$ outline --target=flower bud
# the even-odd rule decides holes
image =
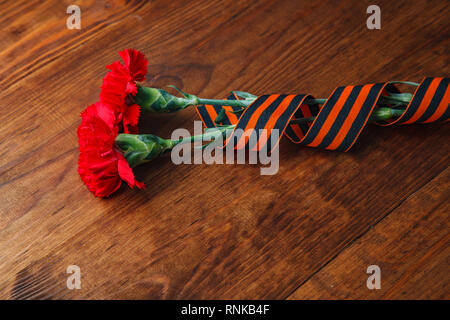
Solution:
[[[391,108],[384,107],[380,107],[375,109],[374,109],[372,114],[370,117],[370,121],[379,121],[381,122],[391,120],[393,115],[392,110]]]
[[[198,99],[195,95],[186,94],[182,97],[177,97],[172,95],[166,91],[161,89],[138,86],[137,94],[133,98],[135,103],[139,105],[144,112],[163,113],[168,113],[177,111],[185,108],[190,105],[194,105],[198,104]]]
[[[144,163],[146,163],[167,152],[173,148],[174,144],[172,140],[163,139],[151,134],[142,134],[138,135],[130,134],[119,134],[115,140],[115,145],[124,156],[129,164],[132,168]]]

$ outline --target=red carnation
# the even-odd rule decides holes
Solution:
[[[99,197],[107,197],[119,188],[123,180],[128,183],[130,187],[144,188],[144,184],[135,180],[133,172],[124,156],[115,148],[115,139],[118,133],[118,128],[117,123],[111,126],[103,120],[103,116],[107,115],[107,119],[113,119],[114,115],[108,114],[107,109],[101,103],[97,103],[88,107],[81,113],[82,121],[77,131],[79,142],[79,148],[80,152],[78,166],[78,171],[83,182],[87,185],[89,190]]]
[[[128,95],[135,95],[137,91],[136,81],[144,81],[147,70],[147,66],[148,62],[142,53],[133,49],[129,49],[118,52],[124,62],[123,66],[118,60],[105,68],[112,70],[105,75],[101,88],[100,99],[102,107],[106,107],[114,111],[117,122],[123,122],[124,133],[137,133],[137,127],[140,111],[140,107],[136,104],[130,103],[126,100]],[[107,123],[111,124],[109,118]]]

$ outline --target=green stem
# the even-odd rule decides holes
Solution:
[[[200,135],[191,136],[186,138],[182,138],[177,140],[173,140],[171,141],[175,144],[174,145],[182,143],[194,142],[199,141],[208,141],[212,138],[216,136],[217,136],[218,131],[219,132],[223,134],[226,130],[234,129],[235,125],[229,125],[227,126],[219,127],[215,130],[211,130],[204,133]]]
[[[410,93],[389,93],[389,96],[380,96],[377,102],[378,108],[375,109],[369,119],[370,122],[377,121],[386,121],[393,118],[398,118],[404,112],[404,108],[410,103],[413,95]],[[254,98],[248,98],[244,100],[227,100],[225,105],[224,102],[224,100],[214,99],[208,99],[198,98],[199,104],[217,105],[221,106],[226,105],[234,107],[241,107],[243,110],[255,101],[256,97]],[[324,104],[326,103],[327,99],[306,99],[305,103],[309,105]],[[308,117],[310,118],[293,119],[290,123],[301,123],[314,121],[315,117]],[[419,83],[404,81],[391,81],[390,84],[402,84],[414,86],[419,86]],[[216,124],[221,122],[225,114],[225,110],[223,108],[215,120]],[[398,109],[390,108],[391,106],[397,108],[402,108]]]
[[[187,108],[188,106],[201,104],[237,107],[244,109],[254,102],[257,97],[251,94],[243,92],[235,92],[245,99],[237,100],[205,99],[183,92],[174,86],[174,88],[180,92],[183,97],[176,97],[161,89],[138,86],[137,95],[129,97],[130,101],[137,104],[141,107],[143,112],[155,112],[159,113],[166,112],[175,112]],[[390,93],[389,96],[381,96],[377,102],[377,106],[389,106],[400,107],[409,103],[413,94],[407,93]],[[309,98],[304,102],[309,105],[325,104],[328,99],[315,99]],[[404,81],[392,81],[391,84],[397,83],[415,86],[419,86],[417,83]]]
[[[210,129],[202,134],[176,140],[165,139],[149,134],[141,134],[137,135],[131,134],[119,134],[115,140],[116,147],[120,150],[127,160],[131,167],[135,167],[141,164],[148,162],[157,157],[171,150],[176,145],[182,143],[187,143],[209,141],[219,133],[223,135],[228,130],[234,129],[236,125],[229,125]],[[369,121],[385,121],[399,116],[405,111],[384,107],[375,109],[369,119]],[[308,118],[299,118],[291,120],[289,124],[310,122],[314,121],[315,117],[310,117]]]
[[[237,125],[228,125],[210,129],[203,134],[177,140],[164,139],[150,134],[133,135],[129,134],[119,134],[115,140],[115,145],[125,157],[132,168],[133,167],[145,163],[171,150],[176,144],[183,143],[190,143],[200,141],[209,141],[219,133],[223,134],[228,130],[232,129]],[[246,98],[242,100],[230,100],[200,99],[195,96],[187,94],[182,92],[185,98],[177,98],[160,89],[139,87],[138,94],[134,99],[144,110],[152,112],[173,112],[185,108],[190,105],[202,104],[236,106],[246,109],[256,98],[255,96],[248,94]],[[404,113],[404,109],[399,108],[408,104],[412,98],[412,94],[408,93],[389,93],[389,95],[380,97],[376,104],[380,107],[374,109],[369,119],[369,122],[378,121],[383,122],[400,116]],[[292,119],[289,124],[310,122],[314,121],[315,117]],[[304,102],[311,105],[326,103],[326,99],[308,99]],[[417,86],[418,84],[411,82],[394,81],[390,83],[400,83]],[[220,116],[224,117],[225,113],[221,111],[216,122],[220,122]]]
[[[198,98],[198,104],[217,105],[221,106],[224,105],[234,107],[238,107],[245,108],[255,101],[256,98],[250,98],[243,100],[226,100],[226,104],[224,104],[224,100],[218,99],[210,99]],[[392,93],[388,96],[381,96],[377,102],[378,105],[385,105],[397,103],[408,104],[412,98],[412,94],[408,93]],[[328,99],[306,99],[304,103],[310,105],[321,104],[325,104]],[[419,86],[419,84],[414,82],[404,81],[390,81],[389,84],[402,84],[414,86]]]
[[[403,114],[404,110],[400,109],[394,109],[385,107],[375,108],[369,119],[369,123],[370,122],[386,121],[391,119],[400,117]],[[307,118],[295,118],[290,121],[290,124],[298,124],[308,122],[313,122],[315,119],[315,117],[309,117]]]
[[[246,108],[255,101],[255,99],[237,100],[228,100],[212,99],[208,99],[198,98],[198,100],[199,104],[214,105],[224,106],[223,105],[234,107],[237,107]],[[309,105],[321,104],[325,103],[327,99],[308,99],[304,102]]]
[[[391,81],[388,83],[393,84],[402,84],[409,85],[417,87],[420,85],[419,83],[407,81]]]
[[[228,130],[235,128],[236,125],[229,125],[225,126],[219,127],[214,130],[207,131],[203,134],[199,135],[191,136],[187,138],[182,138],[178,140],[172,140],[173,144],[186,143],[190,143],[200,141],[209,141],[211,138],[216,136],[218,132],[222,133],[222,134]],[[404,110],[395,109],[383,107],[381,107],[374,110],[372,114],[369,118],[369,122],[387,121],[391,119],[400,117]],[[294,118],[288,123],[293,124],[298,124],[308,122],[313,122],[315,119],[315,117],[310,117],[306,118]]]

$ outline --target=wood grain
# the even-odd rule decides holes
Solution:
[[[450,236],[448,232],[450,207],[448,201],[450,194],[450,169],[446,169],[443,173],[412,195],[403,203],[362,237],[356,240],[337,257],[315,274],[303,284],[288,298],[293,299],[346,299],[350,298],[391,299],[425,299],[431,297],[442,299],[449,299],[449,293],[447,289],[449,285],[448,269],[442,266],[448,266]],[[381,270],[381,288],[377,290],[367,290],[366,281],[369,275],[365,273],[369,265],[378,265]]]
[[[2,122],[0,133],[0,299],[164,298],[448,298],[448,249],[448,205],[449,128],[448,123],[384,128],[368,125],[352,151],[344,154],[298,147],[285,140],[280,144],[280,170],[275,176],[260,176],[258,165],[173,165],[167,157],[137,169],[135,174],[149,186],[144,192],[123,187],[114,197],[104,200],[94,198],[79,179],[76,168],[78,155],[76,131],[80,111],[97,100],[105,66],[118,58],[117,51],[131,47],[141,50],[150,58],[148,86],[174,85],[203,97],[225,97],[231,89],[256,93],[306,93],[325,98],[336,86],[390,80],[420,81],[423,76],[449,76],[449,3],[442,1],[377,1],[382,11],[382,30],[366,29],[368,1],[286,1],[231,2],[206,1],[179,1],[4,1],[0,3],[0,118]],[[176,128],[192,129],[196,114],[191,108],[174,115],[145,116],[141,130],[166,137]],[[377,262],[388,268],[382,292],[362,292],[366,266]],[[82,30],[66,29],[66,6],[78,3],[82,12]],[[66,289],[66,267],[72,263],[81,267],[82,290]],[[423,241],[413,241],[413,235],[424,236]],[[328,279],[340,287],[329,288]],[[353,261],[350,269],[340,266]],[[376,242],[381,233],[384,241]]]

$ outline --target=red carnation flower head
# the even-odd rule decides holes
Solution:
[[[123,179],[131,187],[145,188],[144,184],[135,180],[133,172],[124,156],[115,148],[115,140],[119,130],[117,124],[110,125],[108,122],[114,119],[113,111],[109,110],[99,102],[86,108],[81,114],[82,120],[77,132],[79,141],[79,152],[78,171],[82,180],[87,186],[89,190],[99,197],[107,197],[119,188]],[[110,114],[106,116],[107,121],[103,121],[103,117],[109,112]]]
[[[106,67],[109,71],[104,78],[101,88],[100,97],[100,102],[114,112],[116,119],[118,123],[122,122],[125,133],[137,133],[137,127],[140,111],[140,107],[127,99],[128,95],[136,96],[137,88],[136,81],[144,81],[147,71],[148,62],[142,53],[133,49],[128,49],[118,52],[124,63],[123,65],[119,60]]]

